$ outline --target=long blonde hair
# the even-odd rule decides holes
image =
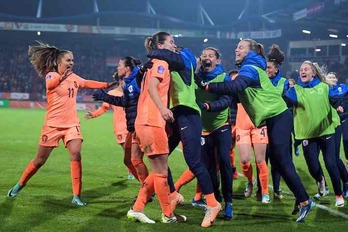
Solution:
[[[48,72],[57,71],[58,71],[58,66],[57,64],[60,59],[67,53],[71,53],[72,55],[72,52],[67,50],[61,50],[54,46],[51,46],[42,42],[38,41],[38,45],[29,46],[28,53],[29,59],[35,70],[40,77],[45,77]]]

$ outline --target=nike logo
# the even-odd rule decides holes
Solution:
[[[326,140],[328,140],[333,136],[328,136],[330,137],[326,137]]]
[[[179,129],[184,130],[189,126],[184,126],[186,127],[182,127]]]
[[[222,129],[221,131],[222,133],[228,130],[229,129]]]

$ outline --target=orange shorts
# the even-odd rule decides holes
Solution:
[[[255,128],[247,130],[243,129],[237,128],[236,133],[236,143],[239,144],[268,144],[267,127],[266,126],[259,128]]]
[[[136,133],[137,132],[129,132],[127,135],[126,140],[125,138],[125,143],[124,147],[127,148],[131,148],[132,144],[138,144],[139,146],[140,142],[139,139]]]
[[[115,134],[116,139],[118,144],[122,144],[125,143],[127,135],[128,135],[128,131],[127,133],[123,133]]]
[[[164,128],[156,127],[141,125],[136,126],[136,132],[140,141],[140,146],[141,150],[148,156],[155,155],[169,154],[168,139],[167,134]]]
[[[66,148],[67,143],[70,141],[74,139],[79,139],[83,140],[83,138],[80,130],[80,126],[77,126],[69,128],[60,128],[52,127],[45,125],[44,125],[41,131],[39,145],[47,147],[58,147],[59,143],[59,140],[62,139],[65,146]]]

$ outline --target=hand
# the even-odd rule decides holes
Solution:
[[[107,88],[109,88],[119,84],[119,80],[114,81],[109,83],[108,84]]]
[[[200,109],[203,110],[207,110],[207,106],[206,103],[198,102],[196,102]]]
[[[98,90],[93,94],[93,97],[94,101],[103,101],[106,96],[108,96],[108,94],[102,89]]]
[[[203,90],[205,90],[207,85],[208,85],[208,82],[206,82],[197,74],[195,74],[195,82],[198,87]]]
[[[174,122],[174,118],[173,113],[170,109],[166,108],[164,108],[164,109],[160,111],[162,118],[167,122]]]
[[[336,110],[338,111],[336,112],[343,113],[344,112],[344,108],[342,106],[338,106]]]
[[[93,112],[88,111],[88,113],[87,111],[84,117],[84,118],[88,120],[89,119],[93,118],[92,113]]]
[[[296,83],[297,82],[293,79],[288,79],[289,85],[291,87],[293,87]]]

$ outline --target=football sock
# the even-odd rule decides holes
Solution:
[[[193,173],[188,169],[186,169],[179,178],[174,185],[176,190],[179,192],[182,186],[188,183],[194,179],[195,177]]]
[[[36,168],[34,164],[34,160],[31,160],[28,164],[21,177],[19,182],[22,186],[26,184],[29,179],[37,172],[39,168]]]
[[[253,169],[251,164],[250,161],[246,163],[240,163],[242,168],[242,171],[245,177],[247,177],[249,183],[251,183],[253,180]]]
[[[170,195],[170,191],[169,186],[167,180],[168,176],[163,174],[154,174],[154,184],[155,192],[161,206],[163,214],[168,217],[173,215],[173,210],[171,206]]]
[[[268,168],[266,162],[264,161],[262,162],[257,164],[257,166],[259,170],[259,177],[260,183],[262,190],[262,194],[269,194],[268,188],[269,182]]]
[[[82,168],[81,161],[72,161],[70,162],[71,166],[71,177],[72,181],[73,195],[75,195],[80,196],[82,185]]]
[[[138,211],[143,211],[145,206],[145,205],[150,198],[154,191],[154,174],[152,173],[150,173],[141,186],[136,200],[132,208],[133,210]]]
[[[141,185],[147,177],[149,175],[148,170],[145,164],[142,159],[138,158],[132,158],[131,160],[134,167],[136,171],[138,179],[140,183]]]

